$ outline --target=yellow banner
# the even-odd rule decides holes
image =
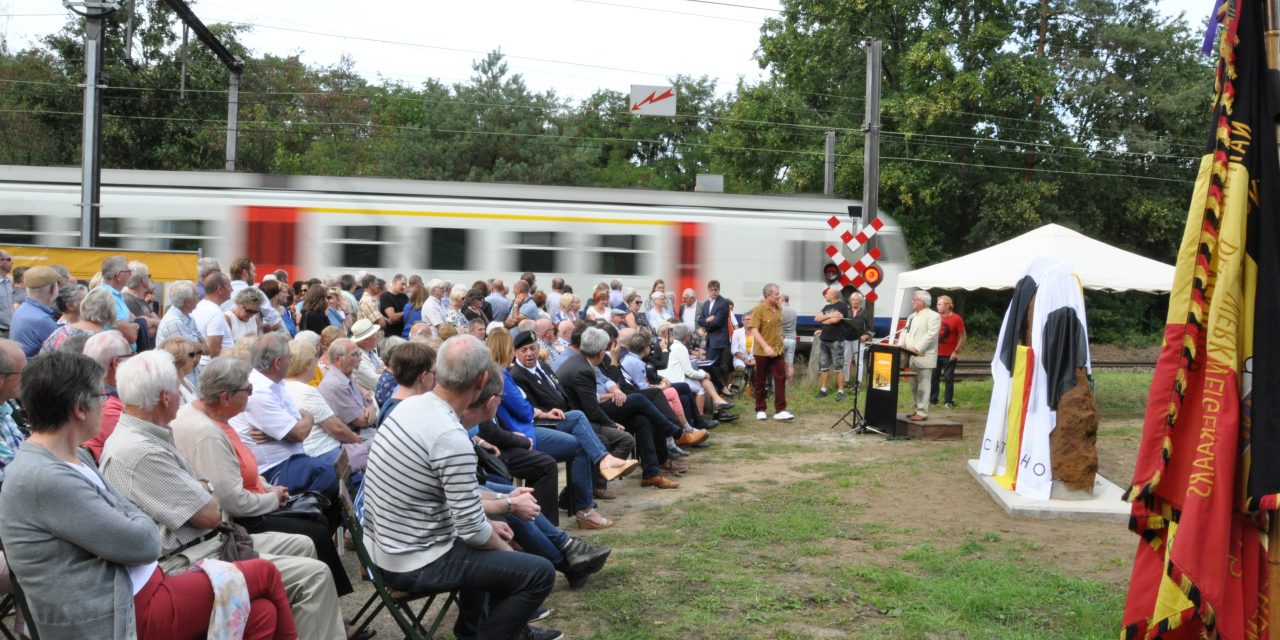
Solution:
[[[872,374],[872,388],[878,390],[891,390],[892,376],[893,376],[892,365],[893,358],[890,352],[878,351],[873,353]]]
[[[7,250],[13,259],[12,267],[28,266],[26,267],[61,265],[66,267],[72,276],[79,280],[91,280],[93,276],[101,271],[103,261],[112,256],[123,256],[129,261],[140,261],[148,266],[152,280],[159,282],[171,282],[179,280],[196,280],[199,253],[193,252],[138,251],[116,249],[48,247],[25,245],[0,245],[0,249]]]

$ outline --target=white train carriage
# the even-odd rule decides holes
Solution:
[[[259,273],[283,267],[294,277],[364,271],[387,278],[396,273],[417,273],[463,283],[496,276],[510,280],[523,271],[562,276],[580,293],[615,276],[644,293],[656,278],[665,278],[669,289],[695,288],[701,295],[709,278],[722,281],[722,293],[737,302],[739,314],[757,302],[765,282],[778,282],[801,315],[801,325],[811,330],[812,314],[823,305],[821,276],[827,244],[842,244],[826,222],[834,214],[847,227],[847,209],[857,201],[818,196],[757,196],[641,190],[201,172],[103,171],[100,246],[143,250],[195,250],[225,259],[246,254],[259,266]],[[79,232],[80,172],[75,168],[0,166],[0,243],[76,246]],[[907,263],[906,245],[897,223],[881,214],[886,223],[877,236],[886,281],[892,282]],[[887,328],[887,300],[876,309]]]

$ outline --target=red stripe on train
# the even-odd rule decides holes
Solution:
[[[298,270],[297,249],[297,228],[302,215],[298,208],[251,206],[243,208],[246,256],[254,263],[259,277],[277,269],[285,269],[293,279],[300,279],[305,275]]]
[[[698,245],[702,234],[702,225],[698,223],[682,222],[677,225],[677,263],[678,269],[677,280],[677,287],[674,291],[678,305],[681,293],[688,288],[697,291],[699,278],[699,249]]]

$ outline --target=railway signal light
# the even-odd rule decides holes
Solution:
[[[837,266],[831,262],[827,262],[822,269],[822,277],[825,284],[829,285],[833,284],[839,280],[842,274]]]

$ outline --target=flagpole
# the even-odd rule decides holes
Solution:
[[[1266,519],[1268,524],[1267,539],[1267,635],[1270,640],[1280,640],[1280,517],[1280,513],[1272,512]],[[1277,5],[1277,0],[1265,0],[1265,18],[1264,43],[1268,67],[1273,70],[1280,69],[1280,9]],[[1280,147],[1280,125],[1277,125],[1277,140]]]

